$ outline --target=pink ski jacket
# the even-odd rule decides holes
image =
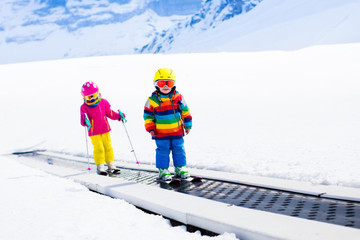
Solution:
[[[121,115],[118,113],[110,109],[110,105],[108,101],[107,100],[102,98],[98,105],[94,107],[89,106],[85,104],[81,105],[80,111],[81,115],[81,125],[85,127],[85,113],[86,113],[90,121],[91,125],[91,127],[88,132],[89,136],[92,136],[109,132],[111,129],[109,124],[107,118],[109,118],[113,120],[121,120]]]

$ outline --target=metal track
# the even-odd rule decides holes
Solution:
[[[208,179],[204,179],[200,182],[195,183],[187,182],[183,182],[179,185],[172,186],[165,183],[158,183],[157,178],[158,174],[155,172],[138,169],[121,168],[121,174],[116,176],[123,179],[149,185],[156,186],[166,189],[201,197],[225,203],[232,205],[296,217],[350,227],[360,229],[360,202],[328,199],[296,193],[258,187],[223,181]],[[86,169],[87,163],[59,157],[40,155],[35,152],[25,154],[25,156],[35,158],[41,161],[45,161],[49,164],[62,166],[79,169]]]

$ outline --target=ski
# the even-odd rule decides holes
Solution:
[[[105,171],[101,171],[97,173],[98,175],[102,176],[106,176],[109,174]]]
[[[98,175],[103,176],[115,177],[119,175],[121,172],[121,170],[119,169],[115,169],[111,172],[112,171],[102,171],[98,173]]]
[[[115,169],[111,172],[112,171],[107,172],[110,174],[117,175],[121,173],[121,170],[117,168]]]
[[[175,185],[180,184],[181,180],[177,178],[173,178],[168,180],[163,180],[159,178],[156,180],[160,183],[165,183],[169,185]]]
[[[197,183],[197,182],[201,182],[203,178],[199,176],[191,176],[193,177],[189,177],[191,178],[190,182]]]
[[[180,181],[184,181],[188,182],[197,183],[202,181],[202,177],[198,176],[191,176],[185,179],[179,178],[172,178],[174,179],[178,179]]]
[[[111,172],[108,172],[108,176],[111,177],[116,177],[120,175],[121,171],[120,169],[116,169]]]

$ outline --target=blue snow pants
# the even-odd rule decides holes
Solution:
[[[155,141],[157,146],[156,153],[156,168],[169,168],[170,156],[170,151],[172,151],[172,153],[173,163],[175,167],[186,166],[186,157],[184,145],[184,141],[183,137],[178,139],[156,139]]]

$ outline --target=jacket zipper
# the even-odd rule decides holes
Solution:
[[[93,134],[94,122],[93,118],[91,121],[91,134]]]
[[[171,102],[174,115],[177,121],[179,131],[182,133],[183,136],[184,134],[181,130],[180,126],[179,121],[176,115],[174,104],[172,100],[172,97],[169,96],[170,102]]]

